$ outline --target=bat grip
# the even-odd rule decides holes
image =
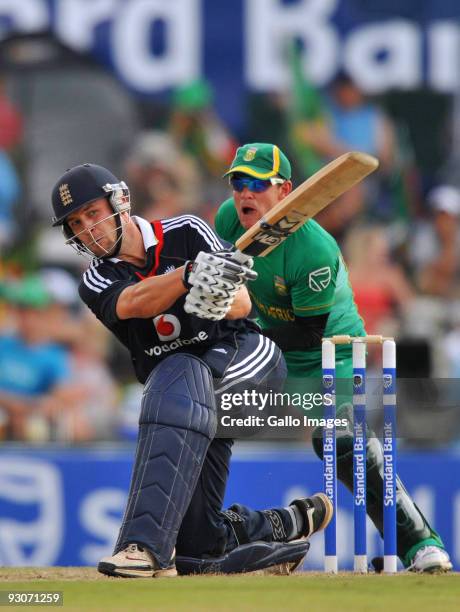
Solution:
[[[235,249],[232,251],[233,255],[233,259],[239,263],[245,265],[248,259],[248,256],[238,249]]]
[[[232,251],[232,259],[237,262],[243,265],[247,266],[249,256],[244,254],[243,252],[238,249],[234,248]],[[246,276],[246,280],[250,280],[252,281],[257,279],[257,273],[249,268]]]

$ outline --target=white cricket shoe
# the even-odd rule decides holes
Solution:
[[[421,573],[437,573],[448,572],[453,568],[448,553],[443,549],[434,545],[430,545],[421,548],[416,553],[408,570]]]
[[[173,577],[177,576],[174,553],[170,565],[166,568],[159,568],[155,557],[146,550],[137,544],[128,544],[128,546],[113,556],[105,557],[98,564],[98,571],[109,576],[132,577],[144,577],[148,578],[155,577]]]

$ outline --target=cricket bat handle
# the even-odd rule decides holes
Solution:
[[[232,258],[237,262],[243,265],[245,265],[248,259],[248,256],[238,249],[235,248],[232,252]]]
[[[234,248],[232,251],[232,259],[236,262],[242,265],[247,266],[248,259],[251,259],[250,256],[246,255],[238,249]],[[257,279],[257,272],[249,268],[246,274],[246,280],[250,280],[252,281]]]

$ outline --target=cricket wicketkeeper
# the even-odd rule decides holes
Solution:
[[[305,380],[320,381],[322,374],[321,351],[321,338],[345,334],[356,336],[365,336],[364,325],[355,305],[346,267],[336,240],[312,218],[265,257],[255,257],[253,268],[259,275],[248,287],[264,334],[281,348],[286,360],[289,376],[288,390],[301,390]],[[218,235],[233,244],[267,212],[286,197],[292,190],[290,161],[276,145],[265,143],[251,143],[239,148],[228,172],[233,195],[221,205],[215,220]],[[415,504],[398,477],[397,484],[397,526],[398,554],[405,567],[422,572],[448,571],[453,567],[441,539]],[[382,492],[383,454],[381,445],[375,434],[369,430],[367,436],[367,512],[382,536],[383,532],[383,513]],[[348,426],[337,429],[337,470],[339,479],[353,492],[353,431],[351,406],[348,402],[337,411],[337,418],[347,418]],[[351,346],[336,346],[336,379],[351,379],[353,371]],[[313,434],[313,449],[322,459],[322,430]]]

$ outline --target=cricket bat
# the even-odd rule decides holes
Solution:
[[[265,256],[280,244],[307,221],[352,187],[361,181],[378,167],[379,163],[375,157],[361,152],[347,152],[328,164],[305,181],[274,207],[238,239],[235,245],[237,249],[245,254],[253,256]]]

